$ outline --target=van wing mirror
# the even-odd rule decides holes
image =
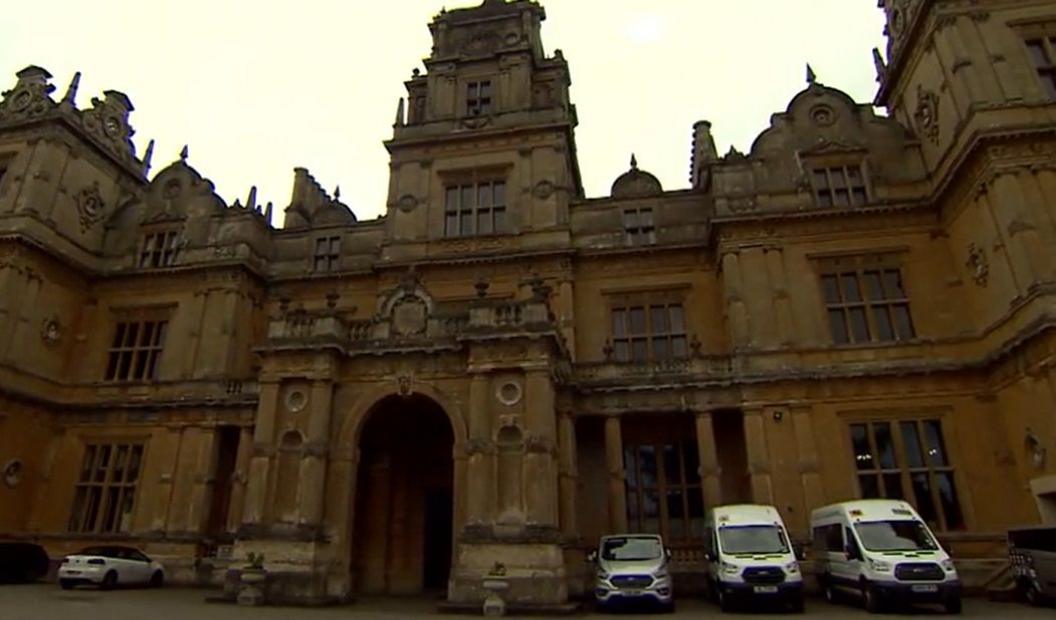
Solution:
[[[598,555],[596,550],[592,550],[586,555],[586,560],[591,563],[597,563]]]
[[[709,551],[705,551],[704,555],[704,559],[709,562],[713,562],[716,560],[716,556],[713,552]]]
[[[805,561],[805,553],[804,549],[802,545],[794,545],[793,548],[794,556],[797,561]]]
[[[670,548],[665,548],[665,556],[667,560],[671,560],[672,556],[673,556],[672,551]]]
[[[856,546],[852,543],[848,543],[845,548],[845,552],[849,559],[856,560],[861,560],[862,558]]]

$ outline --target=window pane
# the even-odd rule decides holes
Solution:
[[[460,210],[463,212],[470,211],[474,208],[474,188],[471,186],[463,186],[461,189]]]
[[[653,228],[653,213],[652,209],[640,209],[639,212],[639,218],[640,226],[644,228]]]
[[[638,492],[636,488],[628,486],[626,488],[628,527],[633,531],[637,531],[640,529],[639,518],[639,501]]]
[[[126,348],[133,348],[137,342],[139,326],[139,323],[129,323],[125,332],[125,339],[123,345]]]
[[[638,446],[638,460],[640,469],[641,481],[641,486],[651,488],[658,486],[656,452],[654,446]]]
[[[1039,75],[1046,97],[1050,100],[1056,99],[1056,71],[1050,70],[1043,71],[1039,71]]]
[[[626,313],[623,309],[612,311],[612,330],[613,336],[618,338],[626,335],[625,328]]]
[[[112,479],[115,482],[124,482],[126,466],[129,452],[128,451],[129,446],[125,445],[118,446],[114,463]]]
[[[901,474],[883,474],[884,492],[884,497],[888,499],[905,499],[902,483],[902,478]]]
[[[652,338],[653,354],[653,359],[658,360],[666,360],[671,359],[672,355],[670,347],[667,338]]]
[[[880,467],[883,469],[895,469],[897,466],[890,424],[886,422],[873,424],[874,441],[875,441]]]
[[[688,484],[699,484],[701,479],[699,471],[699,466],[698,449],[696,441],[687,441],[682,443],[682,451],[684,463],[684,473]]]
[[[823,169],[814,170],[814,181],[815,187],[819,192],[819,196],[822,191],[829,188],[829,184],[827,171]]]
[[[663,306],[653,306],[650,308],[652,323],[652,327],[651,332],[654,334],[667,334],[670,330],[667,308]]]
[[[842,292],[844,301],[849,302],[858,302],[862,301],[858,278],[856,274],[852,273],[847,273],[840,276]]]
[[[506,206],[505,195],[505,183],[501,181],[493,183],[493,194],[494,206]]]
[[[489,209],[492,205],[492,191],[491,184],[485,183],[479,187],[478,198],[478,208]]]
[[[851,429],[852,446],[854,452],[856,465],[859,470],[871,470],[875,469],[875,464],[868,440],[867,427],[865,424],[852,424]]]
[[[490,80],[488,81],[483,81],[479,83],[479,92],[481,97],[491,97],[491,84]]]
[[[100,487],[93,487],[88,490],[88,499],[81,531],[95,531],[96,525],[101,498],[102,490]]]
[[[139,445],[133,446],[127,472],[125,480],[130,483],[137,481],[142,457],[142,446]]]
[[[473,215],[472,211],[463,211],[461,215],[460,230],[460,235],[473,235]]]
[[[881,275],[879,271],[865,271],[864,278],[867,298],[872,301],[878,301],[884,299],[883,286],[882,287]]]
[[[614,355],[617,361],[630,361],[630,350],[628,342],[618,342],[614,344]]]
[[[1048,61],[1043,42],[1044,41],[1037,39],[1025,41],[1031,61],[1036,68],[1044,67],[1048,65]]]
[[[457,236],[459,233],[458,223],[459,219],[457,213],[448,213],[446,217],[445,226],[445,236]]]
[[[830,169],[830,176],[833,189],[842,190],[846,188],[847,184],[845,179],[844,170],[841,168]]]
[[[922,455],[920,438],[916,422],[907,421],[900,424],[907,459],[909,467],[914,468],[924,467],[924,460]]]
[[[893,327],[890,316],[888,306],[882,306],[873,307],[873,316],[874,322],[877,332],[877,339],[882,342],[888,342],[896,340]]]
[[[851,308],[848,313],[850,321],[854,342],[867,342],[870,338],[865,309],[863,308]]]
[[[493,233],[492,225],[491,210],[483,211],[478,212],[477,225],[477,234],[485,235]]]
[[[495,232],[505,232],[507,229],[505,208],[496,207],[493,209],[494,217],[494,228]]]
[[[910,340],[915,337],[915,333],[909,311],[908,305],[903,304],[892,306],[897,336],[899,340]]]
[[[99,448],[98,457],[96,464],[94,475],[94,482],[103,482],[106,480],[107,472],[109,468],[111,452],[111,446],[106,445]]]
[[[643,339],[637,339],[633,341],[631,346],[632,350],[632,361],[639,362],[647,361],[648,357],[647,348],[647,342]]]
[[[682,475],[680,451],[678,446],[668,444],[663,447],[665,474],[667,485],[682,483]]]
[[[940,421],[936,420],[927,420],[923,422],[927,449],[928,460],[931,466],[943,467],[948,465],[947,457],[942,434]]]
[[[681,305],[673,305],[668,307],[670,319],[670,331],[674,334],[685,334],[684,313]]]
[[[849,192],[845,189],[838,189],[833,191],[834,205],[838,207],[845,207],[850,205]]]
[[[906,296],[904,290],[900,270],[885,270],[883,273],[885,291],[888,299],[905,299]]]
[[[624,223],[624,228],[629,231],[638,229],[638,214],[636,210],[625,210],[623,215]]]
[[[834,202],[832,195],[830,191],[826,190],[819,193],[817,197],[819,206],[825,208],[833,206]]]
[[[659,495],[657,491],[653,490],[651,491],[643,491],[642,496],[643,503],[642,510],[642,530],[647,533],[660,533],[660,526]]]
[[[827,304],[837,304],[841,301],[839,293],[837,276],[833,275],[827,275],[822,277],[822,287],[825,300]]]
[[[859,475],[859,484],[862,499],[875,499],[881,497],[879,487],[878,476],[869,474],[871,475]]]
[[[833,339],[836,344],[846,344],[850,342],[848,330],[843,310],[829,310],[830,329]]]
[[[86,447],[85,455],[79,480],[82,482],[86,482],[90,480],[96,454],[96,446],[92,445]]]
[[[646,333],[646,326],[645,309],[641,307],[630,308],[630,333],[637,335]]]
[[[624,449],[624,467],[627,484],[631,486],[637,486],[639,483],[637,474],[636,453],[635,448],[629,446]]]
[[[676,358],[685,358],[688,354],[686,340],[685,336],[680,336],[671,339],[671,344],[672,356]]]
[[[911,474],[911,479],[917,510],[921,517],[931,525],[938,527],[938,517],[931,494],[931,487],[928,474],[924,472]]]
[[[450,213],[458,210],[459,187],[448,187],[446,193],[445,206],[445,210]]]
[[[860,187],[852,189],[852,201],[854,205],[864,205],[868,203],[868,197],[864,187]]]
[[[935,480],[942,508],[946,521],[947,529],[951,530],[956,529],[963,529],[965,525],[958,498],[955,486],[954,477],[952,472],[940,472],[935,475]]]
[[[705,509],[701,490],[698,488],[687,489],[687,505],[690,521],[690,537],[696,538],[700,538],[704,535]]]
[[[849,185],[853,187],[856,186],[862,186],[863,182],[861,170],[859,166],[851,166],[846,169],[849,181]]]

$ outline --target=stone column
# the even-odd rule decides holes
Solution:
[[[751,482],[752,497],[754,502],[760,504],[773,504],[773,495],[772,482],[770,474],[769,453],[766,440],[763,416],[764,412],[763,408],[753,408],[744,410],[744,428],[748,466]]]
[[[606,461],[608,473],[608,496],[610,533],[627,532],[627,520],[625,474],[624,469],[621,419],[616,416],[606,418],[605,427],[605,441]]]
[[[249,468],[249,476],[245,496],[245,507],[243,513],[243,524],[259,525],[264,523],[267,509],[270,467],[275,451],[274,441],[275,425],[280,385],[278,379],[261,379],[260,390],[253,441],[252,456]]]
[[[568,538],[577,536],[578,532],[576,517],[576,491],[578,476],[578,468],[576,458],[576,447],[575,420],[570,412],[563,412],[559,418],[558,438],[560,465],[560,478],[559,482],[560,502],[560,521],[562,533]]]
[[[464,489],[466,498],[465,525],[488,522],[495,514],[496,500],[494,473],[495,463],[489,402],[489,377],[485,374],[479,373],[473,375],[470,381],[469,406],[469,440],[465,448],[465,456],[464,465],[468,479],[474,481]]]
[[[558,526],[558,480],[555,456],[557,441],[557,429],[554,392],[549,368],[528,370],[526,377],[525,427],[527,431],[522,479],[526,504],[526,515],[529,522]]]
[[[721,483],[721,470],[718,459],[712,416],[712,412],[699,412],[695,417],[698,453],[704,508],[708,509],[722,504]]]
[[[309,402],[306,441],[300,467],[298,498],[300,523],[305,525],[316,526],[321,523],[325,499],[325,480],[332,406],[333,382],[328,379],[316,379],[312,384]]]
[[[1004,248],[1004,254],[1011,271],[1017,294],[1024,295],[1036,279],[1036,275],[1026,248],[1021,238],[1017,238],[1018,226],[1013,223],[1017,220],[1014,205],[1004,204],[1010,197],[1005,193],[1009,187],[1007,182],[1001,182],[1002,178],[1008,178],[1009,173],[1003,173],[992,185],[986,186],[979,196],[980,206],[991,215]]]
[[[799,405],[791,408],[791,415],[797,446],[803,489],[805,506],[808,518],[811,510],[825,505],[824,489],[820,473],[819,459],[810,416],[811,409],[809,405]]]

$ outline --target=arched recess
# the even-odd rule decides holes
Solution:
[[[352,506],[350,555],[355,591],[367,594],[413,594],[428,590],[446,590],[452,562],[456,472],[453,454],[456,433],[450,416],[437,401],[420,394],[388,395],[371,407],[361,421],[355,434],[359,457]]]

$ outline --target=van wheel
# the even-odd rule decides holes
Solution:
[[[733,603],[730,597],[723,592],[721,586],[718,586],[716,590],[717,594],[717,600],[721,611],[726,612],[733,612]]]
[[[790,606],[790,611],[796,614],[800,614],[804,613],[805,609],[805,601],[803,596],[797,596],[791,600]]]
[[[883,610],[880,601],[875,589],[867,583],[862,583],[862,595],[863,605],[866,611],[872,614],[878,613]]]

